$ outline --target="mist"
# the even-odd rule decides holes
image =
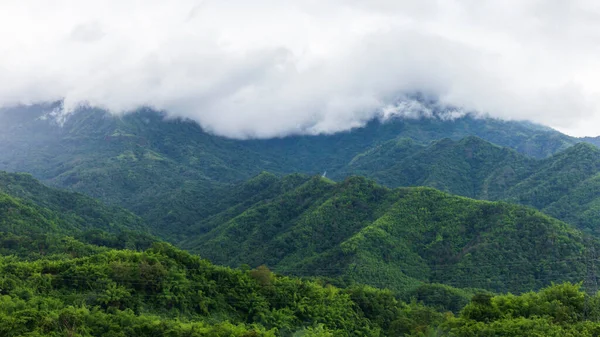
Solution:
[[[190,118],[216,134],[237,138],[270,137],[297,134],[331,133],[359,126],[375,116],[394,114],[408,115],[405,96],[419,91],[463,111],[474,111],[504,119],[531,120],[577,136],[598,134],[595,127],[600,120],[598,96],[600,60],[595,56],[600,37],[600,7],[593,1],[443,1],[275,1],[159,1],[111,0],[101,1],[76,1],[6,0],[0,6],[0,107],[62,100],[67,114],[81,104],[98,106],[120,115],[144,105],[166,111],[170,116]]]

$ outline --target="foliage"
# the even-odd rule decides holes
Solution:
[[[459,179],[445,186],[444,169],[425,169],[433,174],[428,179],[419,170],[424,167],[401,167],[402,171],[412,171],[415,176],[400,179],[391,172],[355,167],[352,160],[369,153],[379,153],[382,145],[385,149],[400,136],[417,144],[426,144],[445,138],[456,140],[473,135],[537,158],[544,158],[581,141],[553,130],[529,123],[504,121],[470,115],[448,119],[445,111],[433,102],[416,97],[433,112],[431,118],[394,118],[370,120],[364,127],[330,135],[294,136],[271,139],[232,140],[210,134],[191,121],[178,119],[165,119],[164,113],[143,109],[120,117],[110,116],[103,110],[85,107],[70,114],[59,127],[47,114],[61,104],[20,107],[0,110],[0,169],[29,172],[46,183],[84,193],[113,205],[125,207],[144,218],[156,235],[176,243],[186,237],[188,227],[203,219],[242,202],[228,197],[236,191],[229,190],[230,185],[250,178],[265,170],[279,174],[297,173],[320,174],[325,172],[341,179],[347,173],[368,175],[392,186],[423,184],[471,197],[487,198],[481,181],[469,182],[458,168],[450,177]],[[483,157],[486,169],[494,167],[496,159],[517,158],[516,153],[507,153],[499,157]],[[444,166],[443,161],[435,160],[432,164]],[[468,172],[479,172],[479,168],[473,167]],[[383,160],[384,167],[392,166]]]
[[[600,227],[600,219],[597,215],[600,210],[600,149],[586,143],[578,144],[552,156],[541,160],[532,159],[507,148],[503,148],[474,137],[469,137],[458,141],[443,139],[426,146],[407,139],[392,140],[355,157],[344,169],[334,173],[333,177],[339,179],[352,174],[359,174],[370,177],[387,186],[428,186],[459,195],[486,200],[502,200],[532,206],[546,213],[597,235]]]
[[[136,336],[154,336],[159,335],[186,336],[378,336],[386,334],[398,319],[409,320],[404,326],[409,331],[420,328],[428,322],[440,322],[441,314],[416,304],[408,305],[398,301],[388,292],[370,288],[357,287],[345,290],[313,282],[270,274],[267,283],[253,271],[243,271],[215,266],[200,258],[176,249],[169,245],[158,243],[145,252],[111,250],[84,257],[51,260],[43,258],[27,262],[8,257],[0,257],[0,335],[7,336],[33,335]],[[430,310],[431,319],[426,322],[416,318],[415,311]]]
[[[517,296],[510,294],[503,295],[477,294],[456,314],[439,312],[422,304],[401,302],[389,291],[362,286],[341,289],[319,283],[271,274],[269,284],[258,281],[251,271],[244,271],[215,266],[206,261],[165,244],[156,244],[145,252],[111,250],[84,257],[51,260],[43,258],[27,262],[0,256],[0,336],[62,336],[66,335],[99,336],[327,336],[596,336],[600,331],[600,295],[590,296],[580,291],[580,286],[568,283],[553,285],[538,292],[530,292]]]
[[[586,267],[583,260],[587,246],[595,248],[598,244],[570,226],[530,208],[499,202],[486,202],[453,196],[428,188],[406,188],[388,189],[364,178],[353,177],[337,184],[320,177],[314,177],[297,188],[260,200],[246,208],[237,208],[216,216],[222,224],[207,232],[194,232],[180,245],[217,263],[235,266],[246,264],[257,267],[264,264],[278,272],[304,276],[322,276],[342,279],[341,284],[363,283],[413,294],[418,298],[419,293],[440,292],[440,300],[428,304],[457,312],[461,298],[468,297],[466,293],[443,293],[449,289],[417,288],[424,283],[437,282],[461,288],[475,287],[497,291],[519,292],[542,287],[552,281],[569,280],[578,281],[584,279]],[[448,301],[444,296],[455,297]]]
[[[450,317],[439,327],[445,334],[451,336],[597,336],[600,331],[598,305],[600,299],[599,295],[590,296],[582,292],[579,285],[565,283],[546,288],[537,293],[531,292],[517,296],[509,294],[491,297],[474,297],[470,304],[465,306],[458,317]]]
[[[136,216],[126,210],[114,207],[108,207],[95,200],[80,194],[61,191],[43,186],[29,175],[0,173],[0,254],[14,254],[18,256],[31,258],[55,254],[85,255],[103,250],[98,246],[117,248],[143,249],[149,247],[156,239],[147,234],[142,221]]]

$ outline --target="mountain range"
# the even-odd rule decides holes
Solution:
[[[365,175],[389,187],[425,185],[468,197],[490,200],[507,200],[530,205],[583,228],[596,229],[595,200],[587,200],[581,206],[577,196],[594,194],[597,155],[592,147],[585,147],[586,142],[593,143],[595,139],[577,139],[532,123],[504,121],[472,115],[449,119],[435,105],[430,108],[437,112],[432,117],[375,119],[363,127],[332,135],[298,136],[260,140],[235,140],[209,134],[193,121],[166,118],[164,114],[147,109],[116,117],[98,109],[84,108],[60,122],[48,114],[56,109],[55,105],[4,109],[0,114],[0,169],[17,172],[28,172],[47,184],[76,191],[128,209],[141,216],[159,231],[167,225],[163,210],[167,210],[169,226],[178,228],[214,212],[209,196],[227,194],[226,188],[266,171],[281,175],[293,173],[324,174],[338,181],[350,175]],[[554,179],[551,187],[542,186],[545,179]]]
[[[595,146],[585,143],[579,143],[547,158],[539,159],[528,157],[511,149],[498,146],[475,137],[468,137],[457,141],[443,139],[427,145],[421,145],[409,139],[402,139],[389,141],[367,152],[358,155],[353,159],[345,170],[337,173],[335,177],[342,177],[354,174],[370,177],[387,186],[429,186],[448,192],[473,198],[488,200],[503,200],[531,206],[588,231],[596,231],[599,227],[600,186],[598,184],[600,169],[600,150]]]
[[[430,105],[431,115],[377,118],[358,128],[336,134],[300,135],[269,139],[231,139],[205,132],[200,125],[148,109],[117,116],[97,108],[84,107],[65,118],[59,114],[60,103],[19,107],[0,110],[0,170],[0,188],[0,333],[5,335],[108,334],[132,336],[173,335],[210,336],[277,336],[516,335],[594,335],[599,326],[593,306],[597,301],[596,251],[600,248],[600,151],[598,138],[575,138],[533,123],[497,120],[472,113],[450,118],[436,103]],[[521,295],[496,295],[507,291]]]
[[[518,323],[524,333],[574,333],[585,326],[586,331],[598,326],[583,303],[597,303],[599,299],[583,293],[578,286],[569,283],[518,296],[496,296],[473,288],[460,289],[452,287],[477,286],[492,290],[521,292],[553,282],[584,280],[588,273],[589,253],[597,250],[599,242],[566,224],[527,207],[454,196],[426,187],[388,189],[364,178],[353,177],[339,183],[323,178],[296,174],[279,178],[266,172],[237,187],[239,191],[254,192],[249,199],[242,195],[223,201],[230,207],[188,230],[195,238],[182,244],[219,263],[241,265],[241,270],[219,267],[149,236],[139,218],[123,209],[105,205],[80,194],[45,187],[28,175],[3,173],[0,186],[0,293],[0,332],[4,335],[46,335],[59,334],[148,336],[169,334],[199,336],[283,336],[297,334],[320,336],[385,336],[451,333],[460,337],[479,332],[497,334]],[[273,265],[280,273],[304,276],[304,280],[276,275],[263,265],[252,268],[245,263]],[[393,292],[367,287],[364,283],[392,289]]]

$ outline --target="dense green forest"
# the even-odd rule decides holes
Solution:
[[[4,255],[13,254],[22,257],[34,258],[84,248],[89,252],[98,251],[99,246],[117,248],[143,249],[148,247],[158,239],[150,235],[142,220],[130,212],[123,209],[104,205],[96,200],[77,193],[62,191],[44,186],[28,174],[14,174],[0,173],[0,253]],[[82,245],[82,243],[89,243],[94,245]]]
[[[169,206],[170,200],[191,195],[200,201],[212,194],[212,188],[221,184],[249,179],[264,170],[280,174],[301,172],[311,174],[337,171],[345,168],[355,156],[399,136],[425,144],[443,138],[459,139],[471,135],[475,135],[500,145],[510,147],[534,157],[546,157],[580,141],[553,130],[529,123],[513,122],[469,116],[450,120],[443,117],[444,111],[438,111],[435,118],[373,120],[361,128],[330,135],[300,136],[262,140],[233,140],[209,134],[194,122],[182,120],[165,120],[163,114],[146,109],[119,117],[111,116],[99,109],[85,108],[73,114],[60,126],[50,117],[39,118],[57,107],[53,105],[21,107],[0,111],[0,169],[30,173],[51,185],[69,188],[120,206],[124,206],[142,215],[160,201]]]
[[[575,145],[550,157],[540,160],[533,159],[508,148],[497,146],[476,137],[468,137],[458,141],[444,139],[425,145],[403,138],[386,142],[375,148],[356,156],[344,170],[332,173],[332,179],[342,179],[347,175],[357,174],[370,177],[387,186],[429,186],[452,193],[473,198],[488,200],[502,200],[532,206],[550,215],[577,226],[585,231],[596,232],[600,229],[599,217],[600,203],[600,148],[584,143]]]
[[[338,288],[321,281],[312,281],[275,275],[265,267],[249,270],[239,270],[215,266],[206,261],[165,244],[155,244],[144,252],[111,250],[86,256],[59,259],[41,258],[34,261],[22,261],[9,257],[0,257],[0,334],[4,336],[297,336],[529,336],[595,336],[600,330],[598,306],[600,298],[584,294],[578,285],[565,284],[552,286],[535,293],[495,296],[488,293],[476,293],[456,313],[420,303],[416,294],[408,304],[387,291],[361,286]],[[455,302],[454,294],[440,286],[421,289],[420,297],[427,295],[431,303]]]
[[[59,123],[45,114],[56,105],[22,107],[0,111],[0,168],[33,174],[0,173],[0,336],[21,336],[423,336],[600,336],[600,315],[596,268],[600,229],[600,151],[595,138],[577,139],[532,123],[503,121],[471,115],[449,119],[438,109],[429,118],[370,120],[364,127],[330,135],[295,136],[261,140],[235,140],[212,135],[190,120],[166,119],[163,114],[147,109],[116,117],[96,108],[84,108]],[[42,185],[35,177],[48,184],[78,192],[64,191]]]
[[[4,174],[0,175],[0,192],[3,198],[2,223],[3,249],[21,256],[37,257],[47,255],[77,242],[112,248],[144,249],[160,238],[169,240],[216,263],[234,266],[248,265],[255,267],[264,264],[278,272],[302,276],[325,276],[337,285],[368,284],[401,292],[412,291],[422,284],[442,283],[461,288],[476,287],[500,292],[509,291],[518,292],[542,287],[553,281],[579,281],[585,276],[587,250],[597,247],[597,241],[566,224],[528,208],[504,203],[479,201],[450,195],[430,188],[405,188],[389,189],[364,178],[352,177],[339,184],[325,178],[296,174],[279,178],[273,174],[263,173],[229,191],[229,195],[213,198],[211,209],[220,211],[171,230],[156,231],[130,212],[103,204],[80,194],[45,187],[27,174]],[[150,236],[149,232],[159,232],[163,236]],[[165,214],[165,222],[169,221],[169,214]]]
[[[566,284],[519,296],[496,296],[483,290],[454,288],[448,285],[416,282],[409,287],[384,290],[363,285],[357,280],[317,276],[302,279],[275,274],[263,265],[236,269],[221,267],[165,243],[145,241],[145,245],[133,241],[114,240],[116,234],[125,229],[117,226],[117,222],[143,231],[139,218],[121,209],[105,206],[83,195],[47,188],[25,174],[2,174],[0,235],[3,239],[0,260],[0,336],[347,336],[498,335],[561,334],[590,335],[599,329],[595,304],[600,300],[582,292],[578,286]],[[254,191],[255,203],[264,204],[260,199],[277,197],[294,186],[306,197],[324,192],[339,206],[357,202],[371,194],[381,201],[415,193],[426,199],[444,199],[451,204],[458,202],[492,204],[454,197],[429,189],[389,190],[362,178],[353,178],[340,185],[324,179],[295,175],[280,179],[270,174],[262,174],[244,185],[245,191]],[[570,234],[577,247],[577,233],[562,228],[565,241]],[[243,210],[243,203],[230,208],[231,213]],[[287,198],[299,200],[295,192]],[[125,244],[134,250],[120,250]],[[85,235],[93,226],[93,235]]]
[[[0,336],[74,335],[112,336],[289,336],[374,336],[426,328],[427,324],[443,317],[436,310],[418,303],[406,304],[390,292],[357,285],[347,289],[338,289],[319,279],[309,281],[275,275],[265,267],[237,270],[215,266],[207,261],[163,243],[144,241],[152,239],[141,232],[126,232],[128,228],[142,230],[139,218],[124,210],[105,206],[83,195],[47,188],[25,174],[3,174],[0,195],[1,242],[0,271]],[[432,286],[430,290],[443,294],[447,292],[449,299],[461,299],[455,303],[466,303],[466,293],[443,286]],[[425,319],[413,317],[415,312],[427,314]],[[442,309],[447,304],[440,300],[436,307]],[[131,248],[136,250],[118,250],[113,248]],[[419,289],[422,293],[427,291],[426,286]],[[400,320],[394,328],[391,323]]]
[[[264,264],[286,274],[338,277],[347,282],[357,282],[399,290],[411,289],[424,282],[436,282],[462,287],[475,287],[493,290],[518,292],[538,288],[552,281],[579,280],[585,275],[586,244],[591,248],[597,246],[597,242],[568,225],[532,209],[507,203],[481,201],[449,195],[430,188],[405,188],[389,189],[364,178],[353,177],[337,184],[323,177],[306,177],[295,188],[271,197],[268,193],[256,193],[267,197],[252,204],[235,205],[220,213],[197,223],[180,245],[217,263],[235,266],[247,264],[253,267]],[[252,183],[256,187],[260,179],[266,191],[277,190],[277,186],[299,180],[299,175],[277,179],[266,173],[255,178]]]
[[[401,138],[388,141],[364,153],[359,154],[352,159],[347,167],[330,175],[335,179],[341,179],[351,175],[359,175],[372,178],[382,184],[390,187],[409,186],[429,186],[456,194],[473,198],[493,200],[501,199],[508,193],[508,189],[517,184],[536,168],[538,161],[509,148],[497,146],[482,139],[471,136],[457,141],[447,138],[425,145],[408,138]]]
[[[339,181],[350,175],[365,175],[389,187],[425,185],[463,196],[489,200],[506,200],[533,206],[553,216],[592,231],[599,227],[597,213],[600,201],[595,200],[597,170],[594,156],[578,156],[577,151],[591,151],[592,147],[571,150],[572,145],[582,142],[596,143],[596,138],[577,139],[535,124],[523,122],[511,122],[471,115],[450,119],[444,117],[445,109],[432,102],[423,102],[434,114],[429,117],[376,119],[359,128],[331,135],[291,136],[285,138],[237,140],[211,135],[194,122],[177,119],[165,119],[165,114],[147,109],[120,116],[111,116],[101,109],[83,108],[71,115],[59,126],[56,121],[44,114],[56,108],[58,104],[21,107],[0,110],[0,170],[29,172],[47,184],[76,191],[128,209],[140,216],[160,235],[180,235],[191,222],[214,215],[224,209],[213,199],[229,198],[237,183],[247,180],[265,170],[280,175],[294,173],[321,174],[326,171],[328,176]],[[568,171],[586,166],[577,176]],[[534,175],[545,170],[544,177]],[[554,182],[545,185],[546,178]]]

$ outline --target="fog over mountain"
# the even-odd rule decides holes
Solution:
[[[249,2],[237,0],[219,1],[204,0],[148,1],[125,0],[87,1],[6,0],[0,5],[0,105],[6,106],[64,99],[64,113],[83,103],[105,108],[118,114],[144,105],[167,111],[170,115],[191,118],[216,134],[240,138],[336,132],[360,125],[374,116],[397,111],[396,103],[406,95],[418,92],[438,99],[442,103],[507,119],[527,119],[557,128],[572,135],[598,135],[595,126],[600,120],[597,46],[600,41],[600,7],[593,1],[426,1],[379,1],[301,0],[285,2],[269,0]]]

